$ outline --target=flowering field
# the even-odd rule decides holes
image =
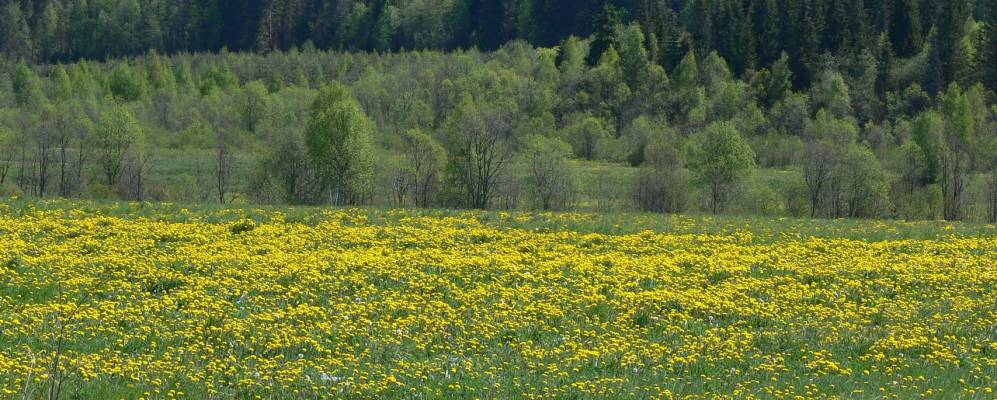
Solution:
[[[0,206],[0,398],[47,398],[52,391],[64,398],[668,398],[996,398],[997,385],[997,234],[993,226],[906,225],[902,223],[777,221],[765,225],[703,217],[619,216],[619,225],[588,225],[596,216],[357,210],[187,210],[175,207],[98,206],[58,204]],[[668,230],[643,230],[655,224],[669,226]]]

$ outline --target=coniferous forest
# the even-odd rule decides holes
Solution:
[[[3,0],[0,22],[0,194],[42,198],[54,197],[192,202],[360,205],[463,208],[727,213],[830,218],[880,218],[997,221],[997,0],[622,0],[618,1],[516,0],[253,0],[249,1]]]

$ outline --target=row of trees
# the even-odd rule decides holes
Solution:
[[[587,61],[598,39],[569,38],[555,48],[537,48],[515,41],[494,52],[410,52],[383,55],[329,52],[307,49],[261,55],[227,52],[166,57],[155,54],[112,62],[30,66],[24,62],[6,61],[0,77],[0,190],[34,196],[110,197],[188,201],[253,201],[301,204],[385,204],[422,207],[639,209],[664,212],[699,210],[826,217],[994,218],[997,200],[994,97],[984,86],[951,84],[934,96],[923,88],[930,76],[924,53],[900,60],[886,73],[886,92],[877,95],[878,64],[868,57],[831,57],[810,88],[795,91],[788,53],[764,68],[738,75],[716,51],[703,56],[688,50],[670,73],[651,55],[648,35],[636,24],[614,26],[604,51],[593,66]]]
[[[140,55],[151,49],[166,53],[229,50],[256,51],[286,50],[309,43],[321,49],[381,51],[473,48],[493,51],[510,40],[523,39],[537,46],[554,46],[570,36],[595,36],[592,48],[585,58],[594,65],[608,46],[617,24],[637,23],[648,36],[647,47],[651,59],[671,73],[689,49],[703,56],[714,50],[729,63],[735,75],[768,66],[786,52],[797,90],[806,86],[827,67],[827,55],[873,57],[881,70],[876,85],[882,96],[885,75],[896,58],[909,58],[925,52],[934,83],[925,87],[932,96],[952,82],[980,79],[991,90],[995,89],[994,50],[994,6],[992,1],[878,0],[612,0],[249,0],[240,2],[204,0],[178,2],[161,0],[74,1],[62,0],[3,0],[0,4],[0,52],[8,57],[44,61],[66,61]]]

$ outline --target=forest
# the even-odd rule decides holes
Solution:
[[[5,0],[0,15],[0,195],[182,202],[365,205],[398,207],[732,213],[769,216],[970,220],[997,222],[997,41],[995,1],[859,0],[632,0],[628,1],[290,0],[219,1],[55,0]]]

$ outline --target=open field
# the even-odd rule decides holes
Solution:
[[[61,398],[277,398],[953,398],[992,399],[997,384],[997,226],[932,222],[824,221],[693,216],[557,214],[297,208],[189,208],[172,205],[13,200],[0,203],[0,398],[48,398],[50,389],[61,387]]]

